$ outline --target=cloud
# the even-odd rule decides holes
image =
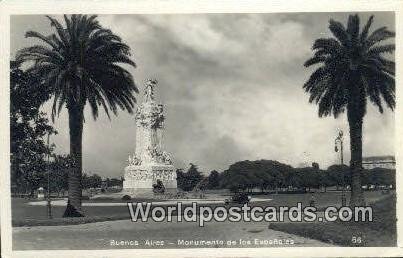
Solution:
[[[147,21],[151,24],[165,30],[166,33],[170,35],[175,43],[183,47],[191,49],[203,58],[219,57],[224,55],[233,55],[240,52],[242,47],[238,42],[227,37],[219,31],[213,28],[209,19],[206,19],[206,15],[196,15],[190,19],[187,15],[168,15],[164,16],[148,16]]]
[[[317,106],[308,103],[308,96],[302,91],[302,85],[312,71],[303,67],[303,62],[312,54],[310,49],[314,39],[328,35],[327,23],[331,17],[345,22],[347,13],[297,13],[293,14],[245,14],[103,15],[99,17],[101,24],[118,34],[131,47],[134,59],[139,66],[135,69],[129,68],[140,88],[148,77],[158,78],[158,98],[165,106],[167,120],[164,140],[166,149],[173,154],[175,166],[186,168],[189,162],[197,164],[205,173],[215,169],[221,171],[237,160],[274,159],[296,166],[304,162],[308,164],[314,161],[325,167],[337,161],[337,155],[334,151],[334,140],[338,128],[345,130],[345,161],[349,160],[348,124],[344,115],[337,119],[331,117],[319,119],[317,115]],[[122,112],[110,121],[102,114],[97,121],[93,121],[87,109],[84,128],[83,145],[85,170],[109,176],[122,176],[126,158],[135,148],[135,122],[133,116]],[[394,114],[389,111],[380,116],[374,108],[369,107],[364,126],[364,155],[394,154]],[[41,16],[12,19],[12,50],[33,43],[23,38],[23,32],[31,26],[30,21],[34,18],[40,26],[34,29],[49,31],[47,21]],[[60,135],[53,138],[60,152],[69,152],[67,115],[65,111],[55,123]],[[376,16],[377,25],[383,23],[393,27],[394,17],[388,12]]]

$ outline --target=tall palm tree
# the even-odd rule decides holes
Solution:
[[[350,167],[352,176],[350,206],[362,205],[364,201],[361,185],[362,155],[362,132],[363,120],[366,113],[366,105],[368,100],[378,107],[380,113],[383,113],[383,102],[393,111],[395,107],[395,63],[387,59],[384,54],[393,52],[396,46],[389,42],[380,44],[386,40],[392,38],[395,34],[384,27],[379,28],[370,33],[369,32],[374,16],[370,17],[360,32],[360,26],[359,15],[349,15],[346,29],[342,23],[330,19],[329,28],[334,37],[317,39],[313,44],[314,56],[305,62],[305,67],[317,64],[321,65],[311,75],[303,87],[310,95],[309,102],[318,104],[320,117],[333,114],[335,118],[346,110],[349,125],[351,158]]]
[[[121,38],[99,24],[96,15],[64,15],[64,26],[54,18],[47,16],[56,33],[46,36],[34,31],[28,31],[24,36],[39,39],[42,43],[22,49],[17,53],[16,60],[21,63],[26,61],[29,66],[28,71],[37,74],[40,78],[43,86],[51,89],[53,97],[52,120],[59,114],[64,105],[67,109],[69,120],[70,148],[70,154],[75,164],[69,174],[69,203],[64,216],[83,216],[81,208],[82,144],[82,138],[84,118],[84,109],[87,103],[91,109],[94,120],[98,117],[99,107],[102,106],[109,118],[109,110],[116,115],[119,108],[132,114],[136,99],[133,92],[139,92],[130,73],[118,64],[125,64],[135,67],[135,63],[130,59],[130,47],[122,42]]]

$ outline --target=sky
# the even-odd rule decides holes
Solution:
[[[143,91],[145,79],[154,78],[158,79],[157,98],[165,106],[166,124],[163,141],[165,149],[172,153],[175,167],[187,169],[190,163],[196,164],[205,173],[215,170],[221,172],[237,161],[262,159],[275,160],[295,166],[309,165],[316,161],[322,169],[338,162],[338,155],[334,150],[334,141],[339,129],[344,130],[345,162],[350,161],[348,125],[345,113],[336,119],[332,117],[318,118],[317,106],[308,102],[309,97],[301,88],[314,68],[304,68],[303,64],[312,54],[311,46],[318,37],[329,37],[328,22],[331,18],[346,23],[349,13],[275,13],[271,14],[197,14],[99,15],[100,25],[110,29],[119,36],[131,47],[132,57],[138,68],[129,68],[139,89]],[[83,140],[83,166],[86,173],[110,177],[121,177],[129,155],[135,152],[135,116],[122,112],[109,120],[104,113],[94,122],[89,111],[86,107]],[[394,155],[394,113],[388,110],[380,115],[375,107],[369,106],[364,122],[363,143],[363,156]],[[11,17],[11,59],[20,48],[40,43],[24,37],[25,31],[34,30],[47,35],[52,32],[49,21],[42,15],[20,15]],[[51,137],[51,142],[57,145],[57,153],[69,153],[69,141],[67,112],[65,108],[53,124],[60,134]],[[395,30],[393,13],[375,13],[375,19],[372,29],[384,26]],[[361,22],[365,23],[370,14],[360,13]],[[50,114],[50,103],[45,103],[42,109]],[[142,93],[136,98],[140,104]]]

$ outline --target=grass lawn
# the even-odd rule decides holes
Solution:
[[[341,222],[295,223],[290,222],[286,223],[273,223],[269,225],[270,229],[281,231],[330,243],[345,246],[396,246],[397,242],[396,229],[396,199],[395,195],[389,195],[372,204],[374,220],[373,222]],[[354,237],[356,238],[360,237],[361,241],[352,242]]]
[[[281,206],[295,206],[298,202],[302,202],[302,206],[308,206],[311,199],[312,193],[307,193],[303,194],[272,194],[259,196],[258,195],[254,197],[261,197],[273,199],[269,204],[276,207]],[[341,201],[342,195],[341,191],[336,192],[334,191],[330,191],[326,192],[317,192],[313,193],[317,207],[321,208],[331,206],[341,206]],[[381,191],[364,191],[365,198],[368,203],[373,203],[383,197],[384,197],[381,193]],[[346,192],[347,202],[349,202],[350,192]]]
[[[28,205],[28,202],[35,200],[31,200],[20,198],[12,198],[12,215],[13,225],[15,221],[19,224],[25,221],[42,220],[47,220],[47,206],[36,206]],[[87,218],[88,217],[120,217],[124,216],[127,218],[129,218],[128,208],[124,206],[100,207],[94,206],[90,207],[82,206]],[[66,207],[60,206],[52,206],[52,212],[53,220],[61,219]]]
[[[60,206],[52,206],[52,211],[53,219],[47,219],[47,206],[32,206],[27,204],[30,200],[19,198],[12,198],[12,222],[13,226],[27,226],[50,225],[61,225],[87,223],[91,222],[102,221],[126,219],[130,219],[130,215],[127,206],[111,206],[107,207],[87,206],[83,206],[83,210],[86,216],[85,218],[62,218],[65,208]],[[251,203],[250,206],[252,207],[257,205],[262,206],[293,206],[297,204],[297,202],[302,202],[303,206],[308,205],[312,194],[270,194],[272,195],[253,196],[257,198],[269,198],[273,200],[267,202]],[[314,193],[316,201],[318,207],[323,207],[330,204],[337,205],[341,197],[341,192],[327,192],[325,193]],[[380,192],[365,192],[367,200],[375,200],[381,198],[382,196]],[[84,200],[83,202],[125,202],[118,200],[111,201],[99,200],[94,200],[88,201]],[[218,206],[218,204],[210,205],[208,206],[213,207]],[[146,200],[136,200],[131,201],[148,201]]]
[[[85,216],[84,218],[63,218],[62,216],[66,207],[58,206],[52,206],[52,211],[53,219],[47,219],[47,206],[33,206],[28,204],[31,200],[12,198],[12,225],[16,227],[25,226],[66,225],[115,220],[130,219],[130,214],[127,206],[82,206]],[[270,205],[270,202],[261,202],[257,203],[250,203],[250,208],[257,205],[266,206]],[[208,204],[208,206],[213,208],[218,206],[222,206],[222,204]],[[186,207],[191,206],[190,204],[182,204],[182,210]],[[173,205],[163,205],[165,211],[167,207]],[[176,216],[177,212],[175,210],[171,215]],[[233,204],[239,206],[243,206],[240,204]],[[137,202],[142,202],[142,200],[137,200]],[[85,202],[94,202],[92,201],[82,201]],[[124,200],[119,202],[125,202]],[[149,215],[151,215],[150,211]]]

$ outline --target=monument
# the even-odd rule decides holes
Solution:
[[[149,80],[145,83],[145,87],[142,104],[138,106],[135,117],[136,119],[136,139],[135,152],[132,156],[130,155],[128,161],[129,163],[124,172],[123,191],[131,196],[148,196],[153,195],[153,186],[157,181],[161,181],[167,192],[175,193],[177,189],[176,173],[170,154],[163,150],[162,138],[163,134],[165,117],[164,117],[162,104],[157,104],[155,100],[155,89],[157,84],[157,80]]]

